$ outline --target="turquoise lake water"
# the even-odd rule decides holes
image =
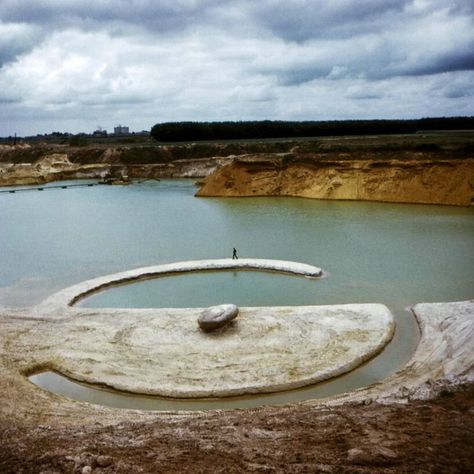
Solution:
[[[474,285],[474,209],[438,206],[326,201],[292,198],[194,198],[195,188],[191,180],[153,182],[128,186],[101,186],[63,190],[37,191],[0,195],[0,304],[18,306],[39,302],[54,291],[85,279],[137,267],[182,260],[231,257],[232,247],[236,247],[241,257],[272,258],[305,262],[319,266],[329,273],[329,278],[309,283],[315,294],[308,296],[299,286],[308,283],[298,278],[264,275],[276,282],[286,278],[294,282],[287,293],[275,291],[275,304],[296,303],[291,292],[299,291],[298,297],[318,304],[374,301],[405,306],[418,302],[458,300],[472,297]],[[145,283],[155,292],[161,284],[167,288],[155,296],[143,291],[143,297],[160,305],[197,306],[192,298],[204,299],[206,284],[198,285],[204,292],[188,290],[196,275],[181,277],[183,290],[162,280]],[[249,295],[245,286],[246,301],[250,304],[268,304],[268,299],[260,303],[258,290]],[[235,279],[231,274],[227,277],[247,284],[239,273]],[[207,301],[214,302],[215,291]]]
[[[387,305],[397,316],[397,331],[394,341],[380,357],[368,364],[368,373],[355,372],[353,385],[359,386],[384,377],[398,368],[409,358],[416,344],[417,332],[413,317],[403,309],[418,302],[453,301],[474,297],[474,209],[439,206],[327,201],[291,198],[194,198],[195,187],[190,180],[165,180],[126,186],[103,186],[0,194],[0,306],[26,306],[34,304],[58,290],[86,279],[139,267],[182,260],[231,257],[234,246],[241,257],[271,258],[304,262],[324,268],[328,277],[318,280],[255,272],[219,272],[167,277],[119,287],[93,296],[81,304],[88,306],[173,307],[206,306],[226,301],[247,306],[381,302]]]

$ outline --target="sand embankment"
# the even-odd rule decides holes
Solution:
[[[35,184],[71,179],[120,179],[125,176],[131,179],[184,178],[205,178],[198,196],[294,196],[321,199],[335,199],[458,205],[467,206],[472,204],[474,197],[474,145],[459,143],[453,145],[445,139],[441,144],[419,142],[423,137],[408,137],[412,142],[405,143],[406,137],[393,138],[393,144],[386,137],[376,138],[367,137],[363,139],[297,142],[265,143],[214,143],[141,146],[137,145],[72,147],[64,145],[0,145],[0,186]]]
[[[23,163],[19,164],[5,163],[0,163],[0,186],[12,186],[41,184],[64,180],[89,179],[121,179],[126,176],[130,179],[157,179],[180,178],[201,178],[215,170],[219,162],[215,159],[177,160],[171,163],[143,164],[131,165],[107,163],[94,163],[86,164],[69,162],[67,154],[47,155],[34,163]]]
[[[219,168],[204,180],[197,196],[226,196],[230,197],[255,196],[293,196],[320,199],[345,200],[360,200],[390,202],[441,204],[470,206],[474,198],[474,158],[462,159],[435,158],[426,155],[413,153],[409,156],[396,159],[379,156],[374,158],[356,159],[309,156],[291,156],[287,157],[255,156],[239,157]]]
[[[2,145],[0,149],[0,186],[11,186],[41,184],[56,181],[74,179],[104,179],[113,178],[120,179],[126,176],[130,179],[191,178],[201,178],[213,172],[221,163],[221,157],[207,156],[189,147],[168,147],[164,146],[148,147],[133,146],[72,148],[65,146],[31,146],[27,145],[11,146]]]

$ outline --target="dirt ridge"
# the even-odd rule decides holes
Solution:
[[[198,196],[296,196],[320,199],[339,199],[438,204],[470,206],[474,198],[474,147],[470,135],[465,137],[437,138],[421,136],[391,138],[383,137],[252,143],[204,143],[107,146],[103,145],[80,147],[50,144],[34,144],[0,145],[0,186],[42,184],[53,181],[73,179],[102,179],[127,177],[132,180],[170,178],[205,178]]]

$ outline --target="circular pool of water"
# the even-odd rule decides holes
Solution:
[[[256,271],[234,269],[229,270],[198,272],[159,277],[117,285],[91,295],[79,301],[77,306],[89,308],[168,308],[207,307],[220,304],[231,303],[241,306],[290,306],[313,305],[318,304],[319,296],[318,285],[324,284],[320,279],[316,280],[304,278],[300,276]]]

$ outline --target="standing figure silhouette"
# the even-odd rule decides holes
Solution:
[[[233,248],[233,252],[232,259],[238,259],[237,252],[235,248]]]

